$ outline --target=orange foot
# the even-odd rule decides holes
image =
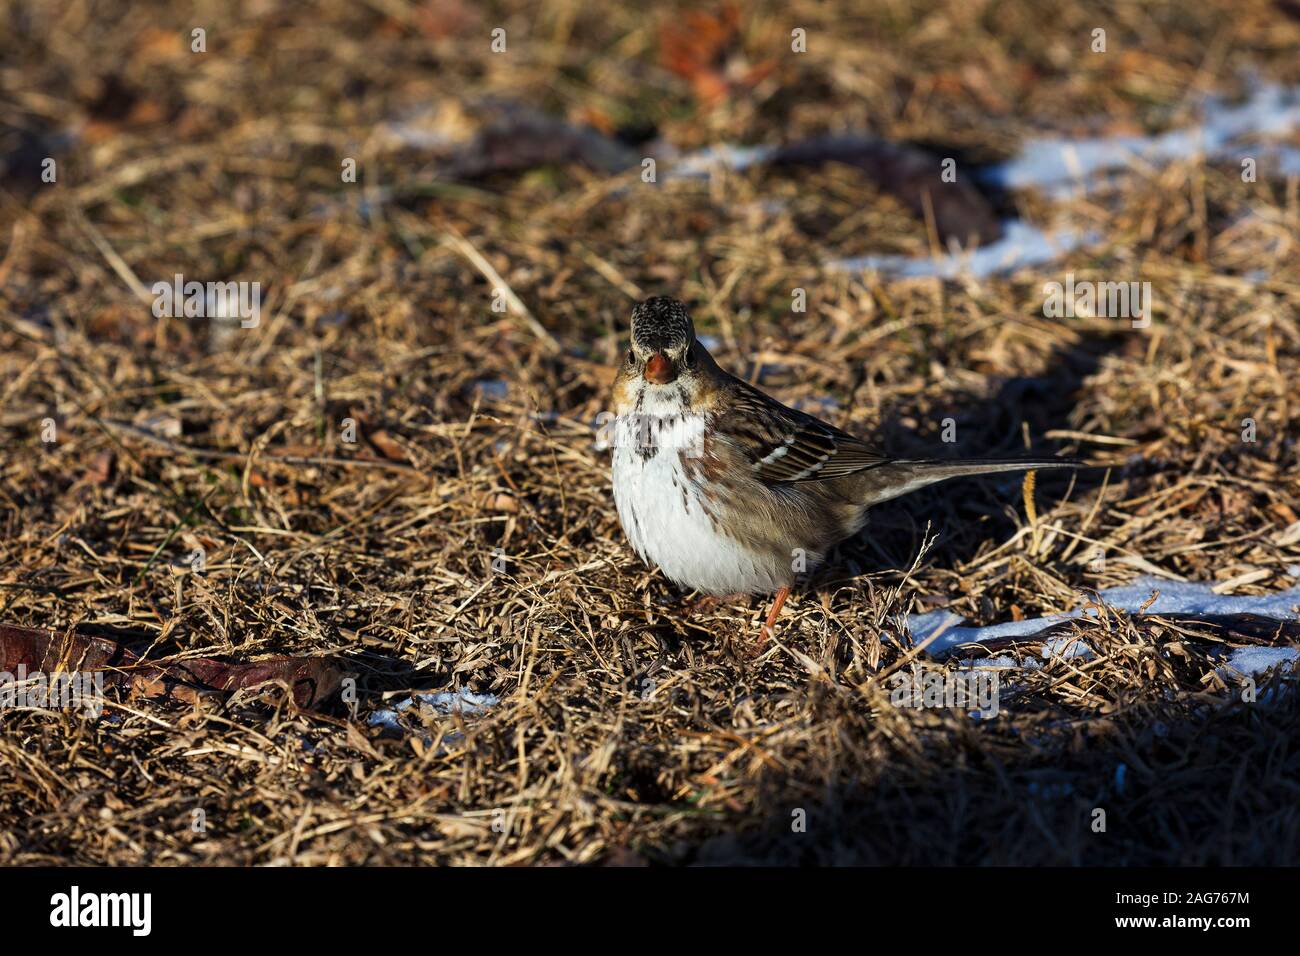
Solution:
[[[759,648],[772,635],[775,623],[784,604],[790,593],[790,587],[787,586],[778,591],[771,609],[760,633]]]

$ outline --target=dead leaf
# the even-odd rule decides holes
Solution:
[[[90,466],[82,476],[82,482],[99,485],[107,484],[111,479],[115,468],[116,460],[115,453],[111,450],[104,450],[97,454],[92,461]]]
[[[73,670],[102,672],[105,685],[128,686],[132,695],[152,698],[167,697],[193,702],[205,695],[229,693],[276,682],[286,687],[299,707],[314,708],[336,694],[342,683],[342,672],[333,660],[321,657],[277,656],[250,663],[233,662],[214,658],[194,658],[162,665],[146,662],[114,637],[83,633],[66,634],[51,630],[0,625],[0,671],[13,674],[22,666],[28,672],[52,673]]]
[[[405,462],[410,462],[404,448],[382,429],[377,429],[366,434],[366,436],[370,442],[383,457],[389,460]]]

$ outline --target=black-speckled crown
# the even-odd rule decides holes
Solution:
[[[631,320],[631,333],[634,344],[641,350],[649,352],[678,350],[688,345],[694,338],[693,324],[684,303],[672,298],[659,296],[646,299],[634,308]]]

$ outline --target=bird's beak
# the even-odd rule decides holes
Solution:
[[[663,352],[657,352],[647,361],[644,372],[644,379],[654,384],[661,385],[671,383],[677,376],[677,372],[673,364]]]

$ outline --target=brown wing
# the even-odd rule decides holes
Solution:
[[[810,415],[788,408],[739,379],[733,379],[733,392],[725,420],[716,426],[731,439],[737,450],[761,480],[770,484],[833,479],[887,463],[890,459],[864,442]]]

